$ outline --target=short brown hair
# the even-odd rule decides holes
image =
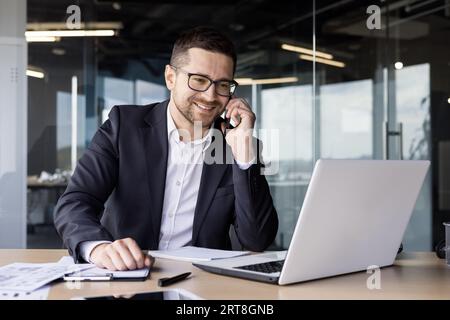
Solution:
[[[236,61],[237,59],[234,45],[230,39],[223,33],[211,27],[197,27],[186,31],[181,34],[176,41],[173,48],[171,57],[170,64],[174,66],[182,66],[189,63],[187,53],[188,49],[193,48],[198,48],[213,52],[220,53],[232,58],[233,64],[233,75],[236,69]]]

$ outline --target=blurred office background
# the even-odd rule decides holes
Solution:
[[[267,176],[280,220],[279,232],[272,248],[286,248],[289,244],[315,162],[319,158],[350,159],[430,159],[432,166],[420,194],[403,241],[405,250],[431,250],[443,236],[442,222],[450,220],[450,34],[450,0],[339,0],[275,1],[265,0],[192,1],[20,0],[0,0],[0,135],[0,247],[61,248],[61,242],[52,225],[53,209],[66,184],[64,180],[113,106],[117,104],[147,104],[168,98],[163,77],[164,66],[168,63],[173,43],[182,30],[199,25],[209,25],[221,29],[235,41],[238,53],[236,77],[240,83],[237,94],[248,98],[257,116],[257,129],[278,130],[280,142],[276,147],[265,134],[259,137],[278,152],[267,152],[265,160],[270,161],[279,173]],[[96,30],[93,35],[80,34],[74,37],[27,33],[26,39],[23,32],[65,30],[74,11],[66,11],[73,4],[80,8],[82,30]]]

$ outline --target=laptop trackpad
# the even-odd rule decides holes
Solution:
[[[259,258],[262,258],[272,260],[284,260],[286,256],[286,251],[282,251],[280,252],[264,253],[259,255]]]

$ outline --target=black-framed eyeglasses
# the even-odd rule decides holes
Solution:
[[[204,92],[208,90],[213,83],[214,85],[215,91],[218,95],[226,97],[231,97],[239,83],[233,80],[213,80],[208,77],[204,75],[197,74],[188,72],[178,67],[170,65],[174,70],[184,72],[188,77],[188,87],[193,90],[200,92]]]

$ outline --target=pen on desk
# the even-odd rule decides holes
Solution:
[[[162,287],[163,286],[167,286],[182,280],[188,277],[191,273],[192,272],[188,272],[172,277],[168,277],[162,278],[158,280],[158,285]]]

